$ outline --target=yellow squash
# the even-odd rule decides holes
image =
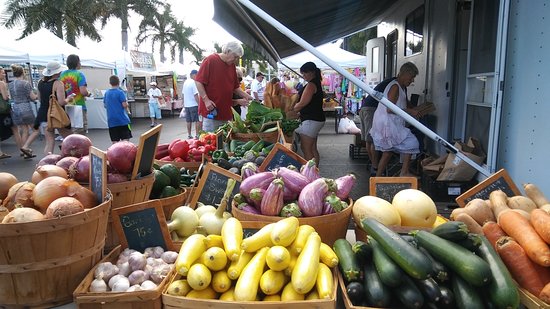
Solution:
[[[205,236],[200,234],[193,234],[186,239],[183,243],[181,247],[177,258],[175,264],[175,268],[177,272],[181,275],[186,276],[189,269],[194,262],[199,259],[203,252],[207,250],[204,241]]]
[[[222,248],[218,247],[213,247],[206,250],[201,256],[201,262],[212,271],[218,271],[225,268],[227,263],[227,257],[226,252]]]
[[[319,270],[317,276],[316,286],[319,299],[331,299],[333,291],[333,286],[334,282],[333,279],[333,275],[329,267],[323,263],[319,263]]]
[[[296,301],[303,300],[305,299],[305,295],[297,292],[293,287],[292,283],[290,281],[283,289],[281,293],[281,301]]]
[[[271,269],[275,271],[283,271],[289,266],[291,259],[289,251],[283,246],[274,246],[269,248],[267,253],[266,260],[267,266]]]
[[[247,265],[246,265],[238,279],[235,286],[234,296],[236,301],[252,301],[256,299],[260,280],[263,270],[265,266],[265,260],[267,253],[268,248],[264,247],[257,252]]]
[[[329,267],[332,268],[336,266],[337,266],[339,261],[337,256],[331,247],[324,243],[321,243],[320,248],[320,261],[325,264]]]
[[[232,261],[227,271],[228,273],[228,277],[233,280],[234,280],[238,279],[242,271],[246,265],[247,265],[254,255],[253,253],[246,252],[243,250],[240,255],[237,261]]]
[[[275,223],[271,223],[266,225],[259,230],[251,236],[242,240],[241,248],[247,252],[255,252],[264,247],[269,247],[273,245],[271,238],[271,234]]]
[[[291,253],[297,256],[301,251],[304,246],[308,236],[313,232],[315,232],[315,230],[311,225],[303,224],[305,225],[300,225],[298,229],[298,232],[295,239],[290,246],[289,249]]]
[[[209,286],[208,287],[202,290],[192,290],[185,296],[189,298],[204,299],[217,299],[218,294]]]
[[[294,289],[297,292],[301,294],[306,294],[314,287],[317,280],[317,275],[319,268],[320,247],[321,239],[317,232],[314,232],[309,235],[305,245],[296,262],[292,271],[291,282]]]
[[[205,237],[205,244],[207,248],[208,249],[212,247],[218,247],[223,249],[223,243],[221,235],[210,234]]]
[[[286,277],[282,271],[276,271],[269,269],[263,273],[260,279],[260,288],[264,294],[268,295],[272,295],[276,294],[280,292],[284,286],[286,282]]]
[[[231,288],[232,284],[231,280],[228,276],[226,271],[224,270],[220,270],[213,275],[211,285],[214,290],[219,293],[223,293],[227,291]]]
[[[228,301],[234,301],[234,287],[232,287],[227,291],[225,292],[220,295],[219,300]]]
[[[241,250],[241,245],[243,238],[243,229],[241,224],[239,220],[235,218],[231,217],[226,220],[222,227],[221,234],[225,251],[230,261],[236,261],[239,257]]]
[[[212,275],[209,269],[204,265],[200,263],[196,263],[191,266],[188,272],[187,277],[188,284],[195,290],[203,290],[207,288],[210,284],[212,279]]]
[[[295,239],[298,232],[299,220],[295,217],[287,217],[275,223],[271,235],[271,239],[274,245],[279,245],[285,247],[290,245]]]

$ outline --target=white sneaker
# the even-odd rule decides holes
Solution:
[[[63,137],[62,136],[58,136],[54,139],[57,141],[63,141]]]

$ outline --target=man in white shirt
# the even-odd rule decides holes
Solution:
[[[195,77],[199,71],[193,69],[190,73],[189,78],[184,82],[182,91],[182,95],[184,104],[185,112],[186,125],[187,125],[188,138],[192,138],[192,123],[195,123],[195,135],[198,139],[201,123],[199,119],[198,111],[199,93],[195,81]]]
[[[252,95],[256,101],[258,101],[262,102],[264,98],[264,94],[266,85],[264,82],[264,77],[263,73],[259,72],[256,75],[256,79],[252,81],[251,85],[251,89]]]
[[[148,93],[149,101],[148,99],[151,123],[150,127],[154,127],[156,125],[155,120],[156,118],[157,120],[161,119],[161,112],[159,102],[159,98],[162,98],[162,94],[161,90],[157,87],[157,83],[153,81],[153,82],[150,83],[150,90],[149,88]]]

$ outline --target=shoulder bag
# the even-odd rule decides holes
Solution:
[[[53,129],[65,128],[71,124],[70,120],[67,114],[63,108],[58,102],[54,92],[55,87],[52,85],[52,92],[49,98],[49,105],[47,119],[47,124],[48,128]]]
[[[1,94],[0,97],[0,114],[10,114],[11,106],[11,105],[8,100],[4,100],[4,99]]]

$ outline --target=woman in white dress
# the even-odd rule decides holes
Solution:
[[[388,108],[382,104],[379,104],[374,114],[372,129],[369,132],[373,138],[373,142],[377,151],[381,151],[382,155],[377,168],[376,176],[381,176],[393,152],[401,153],[403,159],[403,163],[401,171],[401,176],[410,176],[409,171],[411,155],[419,153],[419,143],[417,139],[405,125],[404,119],[394,113]],[[414,117],[418,117],[418,113],[413,109],[407,108],[407,97],[406,88],[413,82],[418,73],[418,69],[412,62],[407,62],[401,66],[400,70],[396,79],[387,85],[384,91],[384,95],[389,100]]]

